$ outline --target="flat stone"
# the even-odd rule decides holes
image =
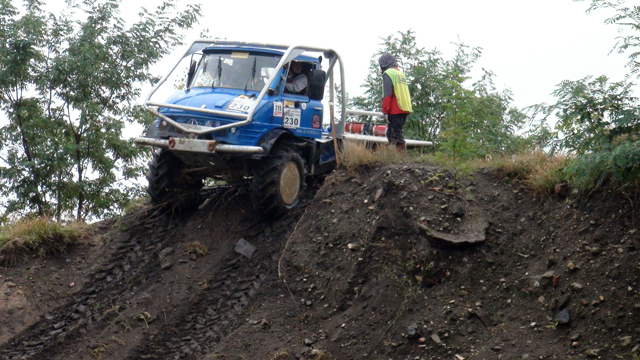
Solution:
[[[252,256],[256,249],[256,247],[244,239],[242,237],[237,243],[235,247],[234,251],[250,259],[252,258]]]
[[[432,340],[438,344],[441,344],[442,342],[438,335],[436,334],[432,334],[431,337]]]
[[[173,263],[171,262],[166,262],[161,264],[161,268],[162,270],[166,270],[170,269],[173,265]]]

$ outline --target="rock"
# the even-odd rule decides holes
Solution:
[[[247,241],[245,239],[241,238],[236,245],[234,251],[250,259],[252,258],[252,255],[256,249],[256,247]]]
[[[590,357],[598,357],[600,349],[591,349],[586,351],[586,355]]]
[[[470,213],[465,219],[460,228],[460,233],[454,234],[434,230],[419,222],[417,225],[425,234],[436,246],[448,247],[466,245],[485,242],[486,234],[489,223],[486,217],[479,212],[477,213]]]
[[[560,298],[558,301],[558,309],[563,309],[568,303],[570,299],[570,295],[567,293],[560,297]]]
[[[579,333],[575,333],[570,336],[570,340],[574,341],[579,340],[577,339],[581,336],[580,335]]]
[[[551,256],[547,259],[547,267],[552,267],[556,265],[557,265],[558,261],[555,257]]]
[[[304,341],[303,341],[306,346],[310,346],[315,343],[315,341],[311,339],[305,338]]]
[[[557,314],[555,320],[556,322],[557,320],[558,324],[568,324],[570,321],[570,315],[568,309],[564,309]]]
[[[173,247],[168,247],[164,249],[159,253],[159,258],[162,259],[169,255],[174,251]]]
[[[349,243],[347,246],[348,249],[351,250],[356,250],[358,248],[358,244],[353,243]]]
[[[631,345],[632,341],[632,336],[627,336],[620,338],[622,345],[623,346],[625,347]]]
[[[566,266],[568,270],[572,271],[578,268],[577,267],[572,261],[569,261]]]
[[[442,342],[438,335],[436,334],[432,334],[431,337],[432,340],[438,344],[441,344]]]
[[[166,270],[170,269],[173,265],[173,263],[169,261],[165,262],[161,264],[161,268],[162,270]]]
[[[631,352],[633,353],[637,353],[640,349],[640,345],[636,345],[632,350]]]
[[[571,288],[577,291],[581,290],[583,287],[583,285],[579,283],[575,282],[571,284]]]
[[[7,285],[8,288],[12,288],[16,287],[16,284],[14,283],[8,282]]]
[[[383,188],[381,188],[376,191],[374,199],[374,202],[376,202],[384,195],[384,191]]]
[[[605,234],[600,230],[596,230],[596,231],[591,239],[595,242],[600,242],[605,239]]]
[[[416,339],[420,337],[420,335],[418,331],[418,326],[415,322],[407,327],[406,334],[407,339],[411,340]]]

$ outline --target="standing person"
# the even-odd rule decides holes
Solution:
[[[378,60],[380,66],[383,73],[383,103],[382,110],[388,125],[387,132],[387,136],[389,143],[395,145],[401,152],[406,152],[406,144],[403,135],[403,128],[407,117],[412,111],[411,99],[405,75],[398,69],[396,61],[394,57],[388,53],[384,53]]]

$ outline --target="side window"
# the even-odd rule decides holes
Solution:
[[[307,92],[309,81],[310,74],[311,70],[314,66],[314,64],[310,62],[292,61],[289,65],[287,71],[284,93],[307,96]]]

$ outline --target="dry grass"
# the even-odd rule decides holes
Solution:
[[[7,266],[15,265],[20,258],[30,255],[45,257],[65,252],[71,246],[80,242],[90,235],[91,232],[89,226],[84,223],[75,222],[67,224],[63,224],[44,217],[39,218],[30,218],[24,219],[0,228],[0,265]]]
[[[519,153],[514,155],[494,158],[483,161],[483,166],[509,177],[523,180],[532,190],[544,193],[551,193],[555,185],[564,181],[563,170],[566,164],[567,158],[562,155],[555,155],[550,157],[541,150]]]
[[[409,160],[414,157],[413,153],[409,152],[405,154],[398,152],[395,147],[386,145],[377,145],[374,149],[364,141],[345,140],[342,145],[340,153],[341,159],[345,167],[349,168],[361,166],[371,166],[377,164],[384,164],[406,162],[413,160]]]

